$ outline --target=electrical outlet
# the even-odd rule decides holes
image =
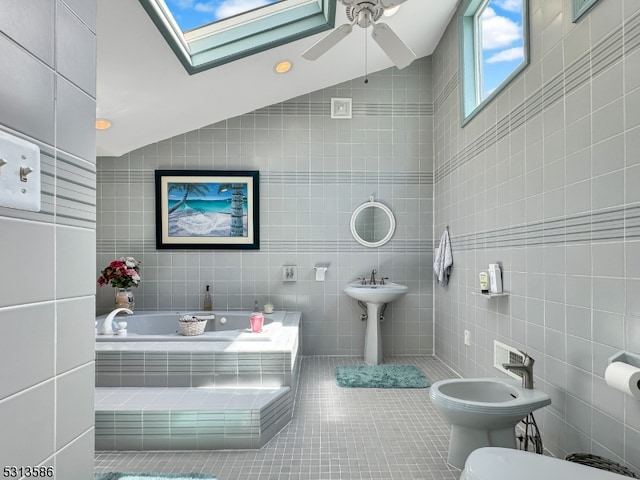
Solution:
[[[293,282],[297,281],[297,277],[298,273],[297,266],[293,265],[286,265],[282,266],[282,281],[285,282]]]
[[[465,329],[464,332],[464,343],[466,346],[470,346],[471,344],[471,335],[470,331]]]

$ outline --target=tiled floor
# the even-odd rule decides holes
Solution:
[[[161,472],[166,473],[198,472],[215,474],[219,480],[342,480],[375,479],[454,480],[459,478],[460,472],[446,463],[449,429],[430,401],[427,389],[351,389],[337,387],[334,378],[335,365],[362,363],[361,357],[313,357],[303,357],[293,421],[260,450],[189,452],[96,452],[96,472],[109,471]],[[385,363],[412,364],[420,368],[432,382],[457,376],[434,356],[385,358]]]

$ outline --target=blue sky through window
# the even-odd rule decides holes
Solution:
[[[477,49],[482,60],[480,60],[482,84],[481,91],[481,101],[493,92],[524,60],[523,21],[523,0],[489,0],[481,13],[478,25],[481,31],[482,47]]]
[[[265,6],[285,0],[166,0],[167,6],[181,30],[184,32],[212,23],[249,12]]]

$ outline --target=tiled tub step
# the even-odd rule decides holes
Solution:
[[[195,388],[181,387],[165,388],[143,387],[97,387],[95,391],[95,450],[194,450],[249,449],[260,448],[286,425],[291,420],[293,405],[293,395],[290,387],[266,388]]]

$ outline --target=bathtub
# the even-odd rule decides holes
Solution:
[[[216,311],[212,312],[192,311],[137,311],[130,315],[120,315],[115,318],[113,328],[115,335],[108,335],[96,334],[96,342],[105,342],[124,341],[129,342],[188,341],[205,341],[222,342],[251,341],[268,342],[273,341],[281,327],[286,313],[280,311],[265,315],[263,328],[261,333],[253,333],[250,328],[249,317],[252,312],[244,311]],[[186,336],[179,334],[177,320],[184,315],[209,316],[213,314],[216,318],[208,321],[203,335]],[[118,324],[121,320],[127,322],[126,335],[117,334]],[[103,315],[96,318],[97,324],[97,331],[101,331],[103,323],[107,315]]]

